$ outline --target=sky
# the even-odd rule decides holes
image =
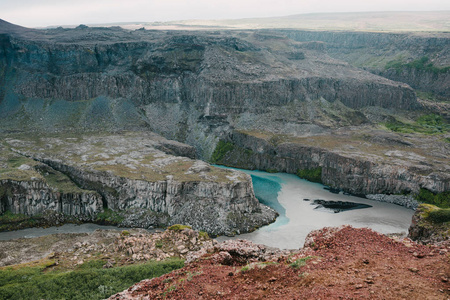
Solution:
[[[39,27],[60,25],[98,24],[105,23],[128,22],[148,22],[199,19],[229,19],[263,17],[283,16],[296,14],[330,12],[398,11],[431,11],[450,10],[450,0],[328,0],[55,0],[0,0],[0,18],[15,24],[28,27]]]

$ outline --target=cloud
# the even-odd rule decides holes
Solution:
[[[183,20],[181,19],[212,19],[235,18],[281,16],[286,15],[317,12],[388,11],[423,10],[450,10],[450,1],[436,0],[423,1],[413,0],[387,0],[367,1],[343,0],[339,1],[333,0],[312,1],[306,0],[220,0],[133,0],[126,1],[120,0],[61,0],[57,1],[47,0],[36,1],[32,0],[1,0],[0,5],[0,18],[23,26],[42,26],[68,24],[89,24],[115,22]]]

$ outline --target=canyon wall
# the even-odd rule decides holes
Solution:
[[[406,83],[415,89],[427,92],[431,92],[440,99],[446,100],[450,99],[450,35],[444,32],[440,33],[391,33],[369,32],[343,32],[321,31],[281,30],[276,30],[299,42],[319,41],[324,42],[328,55],[346,61],[351,64],[390,79]],[[408,63],[419,61],[424,58],[428,59],[424,64],[408,65]],[[388,63],[396,63],[395,68]]]
[[[235,167],[239,166],[249,169],[256,169],[291,173],[295,174],[300,170],[321,168],[321,180],[323,184],[357,195],[417,193],[422,187],[436,193],[450,190],[450,177],[446,171],[435,170],[424,174],[414,165],[385,162],[380,162],[357,154],[351,155],[334,150],[291,142],[284,142],[276,145],[265,139],[239,132],[234,132],[231,138],[234,148],[223,156],[218,163]]]

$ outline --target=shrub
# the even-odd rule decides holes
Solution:
[[[434,223],[441,223],[450,222],[450,209],[448,208],[446,209],[442,209],[432,210],[429,214],[428,219]]]
[[[319,168],[303,169],[299,169],[297,172],[297,176],[299,176],[301,178],[308,180],[312,182],[322,183],[321,177],[322,173],[322,167],[317,167]]]
[[[231,142],[219,141],[211,157],[210,161],[213,163],[215,163],[221,161],[226,154],[234,149],[235,145],[232,143]]]
[[[435,205],[441,208],[450,208],[450,192],[446,192],[438,193],[436,194],[426,189],[422,188],[416,198],[417,200],[421,202],[430,204]]]
[[[119,212],[113,211],[107,208],[102,212],[96,215],[96,222],[102,224],[113,225],[117,225],[121,223],[124,219],[124,218]]]
[[[291,267],[296,269],[302,266],[305,266],[306,265],[306,261],[312,258],[313,257],[308,256],[306,257],[300,258],[291,263],[290,266]]]

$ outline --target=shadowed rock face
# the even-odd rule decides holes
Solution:
[[[314,123],[317,115],[308,113],[304,106],[318,105],[322,106],[339,105],[350,111],[370,106],[414,110],[419,108],[414,92],[409,86],[374,75],[327,56],[321,47],[313,43],[299,43],[279,35],[262,32],[202,32],[128,31],[117,28],[88,28],[16,31],[4,24],[0,36],[0,128],[8,130],[12,128],[56,130],[63,129],[124,129],[149,128],[167,137],[194,145],[202,157],[209,157],[217,137],[228,135],[231,125],[247,129],[257,118],[266,120],[264,127],[273,130],[279,126],[300,128],[305,123]],[[301,116],[289,116],[280,121],[280,107],[290,111],[305,111]],[[350,117],[340,125],[364,123],[364,116]]]

